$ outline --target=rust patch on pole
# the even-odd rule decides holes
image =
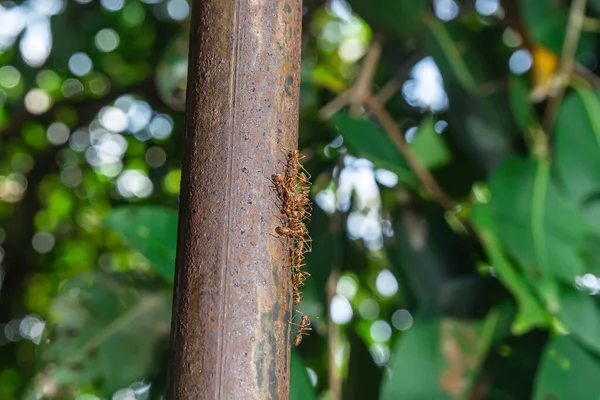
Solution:
[[[297,147],[302,0],[204,0],[193,2],[192,11],[186,123],[183,159],[176,273],[171,342],[170,378],[167,398],[171,400],[226,399],[287,399],[289,395],[289,372],[291,297],[291,273],[285,255],[285,242],[272,236],[279,223],[279,212],[268,177],[282,168],[285,161],[282,148],[292,149]]]

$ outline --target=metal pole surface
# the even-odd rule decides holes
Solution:
[[[287,399],[289,395],[290,320],[291,316],[291,271],[285,258],[285,241],[274,237],[274,230],[280,223],[280,213],[269,180],[270,175],[282,171],[285,161],[283,150],[297,148],[302,0],[203,0],[193,2],[192,10],[186,117],[171,342],[170,375],[167,399],[174,400],[223,399],[231,400],[268,399]]]

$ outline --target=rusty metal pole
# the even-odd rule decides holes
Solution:
[[[284,242],[274,237],[274,228],[279,225],[279,212],[268,177],[282,170],[285,158],[281,148],[297,148],[302,0],[201,0],[193,2],[192,10],[186,119],[183,159],[176,272],[171,341],[170,377],[167,400],[224,399],[228,400],[285,399],[289,398],[289,366],[291,302],[291,270],[286,266]]]

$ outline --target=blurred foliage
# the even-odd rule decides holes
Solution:
[[[313,179],[312,252],[305,258],[312,278],[306,283],[301,311],[313,317],[314,331],[291,356],[291,399],[597,399],[600,394],[594,378],[600,371],[600,305],[595,297],[600,291],[600,83],[598,73],[600,2],[590,0],[583,17],[581,36],[574,49],[576,70],[567,77],[562,99],[553,107],[557,68],[566,44],[571,0],[380,0],[305,0],[299,145]],[[0,346],[0,399],[164,399],[173,281],[189,27],[189,4],[184,0],[29,0],[0,2]],[[407,148],[453,201],[453,207],[442,207],[423,183],[423,171],[414,168],[375,113],[338,104],[360,81],[364,57],[374,39],[383,45],[370,87],[406,136]]]

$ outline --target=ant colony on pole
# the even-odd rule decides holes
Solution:
[[[309,194],[311,184],[309,180],[310,176],[298,160],[303,158],[296,149],[285,153],[286,157],[286,164],[283,174],[273,174],[271,178],[281,211],[283,224],[274,229],[278,236],[289,239],[286,257],[291,261],[291,270],[294,304],[298,304],[303,300],[300,289],[310,274],[303,270],[304,265],[304,254],[311,251],[311,240],[304,221],[309,220],[312,209],[310,205]],[[293,344],[297,346],[302,342],[302,335],[308,335],[307,331],[311,330],[309,316],[303,315],[299,324],[295,324],[299,327]]]

